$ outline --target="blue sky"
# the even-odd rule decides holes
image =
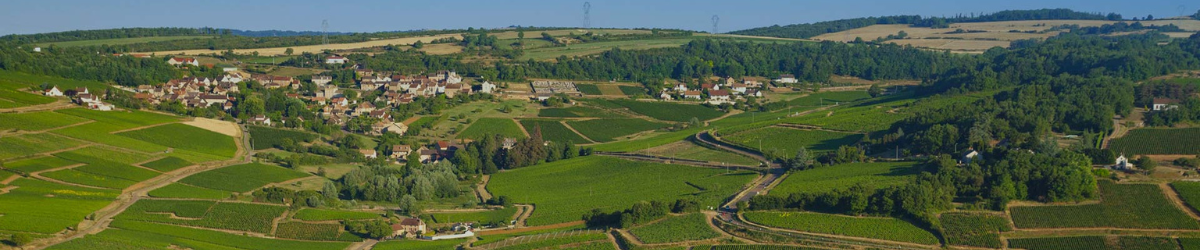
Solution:
[[[330,22],[330,31],[357,32],[478,27],[496,28],[512,25],[535,26],[582,26],[582,1],[538,0],[432,0],[410,1],[359,0],[321,1],[295,0],[204,0],[196,1],[160,0],[0,0],[0,35],[36,33],[83,29],[96,29],[130,27],[214,27],[253,30],[320,30],[323,18]],[[1187,14],[1195,13],[1200,7],[1200,2],[1177,0],[1018,0],[986,1],[940,0],[869,1],[835,0],[796,1],[779,0],[590,0],[592,27],[634,28],[646,27],[711,30],[711,15],[720,15],[720,32],[778,24],[804,23],[867,16],[910,14],[948,16],[958,13],[989,12],[1010,9],[1066,8],[1090,12],[1116,12],[1127,17],[1152,15],[1159,17],[1179,15],[1179,5],[1185,5]]]

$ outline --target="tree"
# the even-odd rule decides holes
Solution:
[[[808,169],[809,163],[811,161],[812,157],[809,151],[805,147],[801,146],[796,155],[791,159],[788,162],[790,166],[789,167],[793,169],[797,169],[801,170]]]
[[[330,199],[337,199],[338,197],[339,192],[335,185],[331,182],[325,182],[325,183],[322,189],[322,194],[325,198]]]
[[[881,87],[877,84],[873,84],[869,87],[868,92],[871,97],[877,97],[881,95],[882,95],[883,91]]]
[[[33,240],[31,236],[25,233],[16,233],[11,236],[11,240],[13,244],[20,247],[20,246],[24,246],[32,242],[32,240]]]
[[[409,215],[415,215],[420,213],[421,209],[420,204],[414,196],[410,195],[404,195],[400,200],[398,204],[401,210]]]
[[[424,44],[423,42],[418,40],[418,41],[412,44],[413,48],[415,48],[419,49],[423,48]]]
[[[1134,163],[1135,166],[1146,171],[1151,172],[1157,167],[1157,162],[1147,156],[1140,156]]]
[[[285,53],[285,55],[291,56],[294,52],[293,48],[287,48],[284,53]]]
[[[343,93],[345,97],[349,100],[354,100],[358,98],[358,94],[356,91],[345,89],[347,90],[343,90]]]
[[[407,161],[405,167],[410,171],[414,170],[415,169],[420,169],[422,165],[421,166],[420,156],[420,152],[411,152],[407,157]]]

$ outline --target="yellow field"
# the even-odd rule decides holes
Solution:
[[[285,55],[285,50],[289,48],[294,49],[294,54],[298,54],[306,52],[313,53],[319,53],[325,50],[343,50],[374,47],[389,45],[409,45],[418,41],[428,43],[434,40],[449,37],[461,37],[461,34],[444,34],[440,35],[413,37],[390,39],[383,39],[364,42],[339,44],[301,46],[249,49],[235,49],[233,53],[242,54],[249,54],[253,52],[257,52],[261,55],[265,56],[272,55]],[[183,50],[169,51],[147,52],[160,55],[173,54],[183,54],[190,55],[201,54],[220,53],[220,51],[209,50],[205,49],[197,49],[195,50]]]
[[[889,41],[898,44],[933,49],[957,51],[973,51],[978,52],[997,46],[1007,47],[1010,41],[1035,38],[1042,39],[1057,35],[1059,32],[1048,32],[1037,34],[1008,32],[1012,30],[1027,31],[1031,30],[1042,31],[1058,25],[1075,24],[1085,27],[1092,27],[1115,23],[1115,21],[1087,20],[1036,20],[1032,21],[1017,21],[966,23],[951,24],[949,28],[934,29],[904,25],[876,25],[817,36],[812,40],[849,42],[860,36],[865,41],[896,34],[900,31],[905,31],[910,39],[895,40]],[[1200,20],[1158,20],[1156,21],[1142,21],[1146,25],[1162,25],[1173,24],[1185,30],[1192,31],[1200,31]],[[969,30],[983,30],[988,32],[978,33],[945,34],[958,29]],[[1188,33],[1169,34],[1173,37],[1187,37]],[[959,38],[964,39],[937,39],[935,38]],[[996,39],[994,40],[970,40],[972,39]]]
[[[611,34],[615,35],[624,34],[649,34],[652,32],[648,30],[607,29],[592,29],[588,30],[582,29],[570,29],[566,30],[553,30],[549,31],[541,30],[525,30],[525,39],[541,39],[541,33],[545,32],[553,36],[564,36],[573,33],[578,35],[587,33],[589,31],[599,35],[602,34]],[[518,31],[514,30],[495,33],[489,33],[495,36],[499,39],[518,39]]]
[[[426,44],[419,50],[428,54],[436,55],[440,55],[451,54],[462,52],[463,47],[458,45],[452,44]]]

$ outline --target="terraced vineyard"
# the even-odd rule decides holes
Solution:
[[[302,209],[295,214],[294,218],[307,221],[321,221],[344,220],[352,220],[375,219],[382,218],[382,215],[373,213],[353,211],[334,210],[314,209]]]
[[[616,140],[620,137],[626,136],[644,131],[660,129],[669,126],[668,124],[652,122],[640,119],[592,119],[594,120],[574,121],[566,122],[585,136],[597,142],[608,142]]]
[[[266,233],[270,233],[275,218],[280,217],[287,208],[280,206],[240,203],[201,201],[153,200],[140,200],[120,215],[117,219],[122,219],[211,228]]]
[[[1019,206],[1010,208],[1013,221],[1018,228],[1057,228],[1090,227],[1140,228],[1173,229],[1200,229],[1200,223],[1185,214],[1166,198],[1157,185],[1149,184],[1116,184],[1109,181],[1099,181],[1102,200],[1099,204],[1053,206]]]
[[[634,112],[641,114],[660,120],[666,121],[685,122],[690,121],[693,117],[703,121],[719,117],[724,114],[717,110],[698,105],[672,103],[652,102],[645,102],[629,100],[611,100],[610,103],[627,108]]]
[[[510,197],[514,203],[533,204],[538,208],[526,223],[531,226],[552,224],[579,220],[583,214],[595,208],[605,210],[626,208],[637,202],[650,200],[673,201],[680,198],[688,198],[699,201],[706,206],[718,206],[720,202],[738,190],[757,175],[749,172],[736,172],[729,174],[724,170],[630,161],[610,157],[588,156],[542,164],[498,173],[492,176],[487,189],[495,195],[504,195]]]
[[[562,142],[569,141],[578,144],[582,144],[591,143],[587,139],[576,133],[558,121],[554,120],[528,119],[524,120],[520,120],[521,125],[528,131],[531,131],[535,128],[539,128],[542,134],[543,139],[549,141],[557,141]]]
[[[480,212],[454,213],[433,213],[429,215],[433,220],[434,223],[448,223],[471,222],[486,224],[508,225],[517,211],[517,207],[514,206],[506,208]]]

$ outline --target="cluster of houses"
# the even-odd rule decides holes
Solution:
[[[426,146],[422,146],[414,150],[410,145],[392,145],[391,155],[386,156],[400,164],[405,163],[410,155],[414,153],[419,154],[419,161],[422,163],[434,163],[452,158],[456,151],[463,148],[463,145],[452,141],[437,141],[436,145]],[[378,157],[378,153],[373,149],[364,149],[359,151],[367,158],[373,159]]]
[[[101,100],[100,96],[89,92],[89,90],[85,87],[80,87],[73,90],[75,91],[73,98],[72,96],[72,101],[93,110],[104,111],[110,111],[114,109],[113,104],[105,103]],[[56,86],[54,86],[49,89],[43,91],[43,95],[53,97],[61,97],[67,94]]]
[[[700,100],[710,104],[717,105],[729,103],[731,104],[746,97],[762,97],[761,89],[764,85],[756,80],[745,79],[738,81],[730,76],[716,83],[709,83],[701,84],[699,89],[691,89],[685,84],[681,83],[677,84],[672,88],[664,88],[659,98],[670,100],[678,98],[685,100]],[[705,93],[707,93],[707,99],[705,99]]]
[[[139,85],[135,90],[134,98],[156,105],[163,102],[172,101],[177,101],[189,108],[208,108],[216,105],[225,111],[233,107],[233,98],[228,94],[239,92],[238,82],[243,80],[241,76],[235,73],[223,76],[219,79],[200,77],[186,77],[179,79],[174,79],[157,86],[145,85]]]

